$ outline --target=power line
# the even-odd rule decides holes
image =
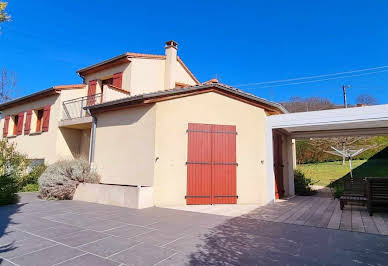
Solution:
[[[300,80],[318,78],[322,77],[335,76],[359,72],[363,72],[373,70],[388,68],[388,66],[379,66],[381,67],[368,68],[356,70],[327,74],[318,75],[302,77],[298,78],[286,79],[282,80],[268,81],[262,82],[250,83],[234,85],[232,86],[239,87],[248,86],[266,84],[277,83],[281,83],[283,82]],[[374,73],[376,72],[371,72]]]
[[[257,87],[260,88],[270,88],[284,86],[295,85],[308,83],[312,83],[325,81],[330,80],[341,79],[351,77],[364,76],[372,74],[380,73],[384,72],[388,72],[388,69],[384,70],[372,72],[364,73],[359,74],[342,76],[330,78],[314,80],[304,81],[291,83],[277,84],[273,85],[263,86]],[[236,87],[238,87],[237,85]]]

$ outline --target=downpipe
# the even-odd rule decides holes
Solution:
[[[87,113],[92,117],[92,128],[91,132],[90,149],[90,153],[89,160],[91,171],[94,172],[95,170],[94,162],[95,148],[96,126],[97,128],[97,118],[93,115],[91,113],[89,109],[87,109]]]

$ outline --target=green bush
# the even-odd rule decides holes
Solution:
[[[33,167],[26,175],[20,176],[19,181],[19,189],[22,191],[26,191],[24,188],[29,185],[33,185],[29,187],[38,187],[38,179],[43,173],[46,170],[47,166],[43,164]],[[29,191],[37,191],[38,189],[34,190],[26,190]]]
[[[316,191],[312,190],[311,185],[312,185],[312,181],[311,179],[306,177],[305,175],[301,170],[297,169],[295,170],[294,171],[294,178],[295,194],[297,195],[304,196],[308,196],[312,195],[316,193]]]
[[[331,188],[332,192],[334,198],[339,198],[343,195],[344,191],[344,186],[343,182],[340,182],[337,180],[330,183],[329,186]]]
[[[39,190],[39,185],[36,183],[32,184],[28,184],[23,187],[22,187],[21,191],[24,192],[35,192]]]
[[[7,139],[2,139],[0,142],[0,175],[9,174],[15,175],[17,179],[27,174],[28,160],[26,155],[19,153],[16,149],[16,144],[12,143],[9,143]]]
[[[1,175],[0,176],[0,205],[5,205],[15,203],[17,200],[18,182],[17,177],[13,174],[3,174]]]

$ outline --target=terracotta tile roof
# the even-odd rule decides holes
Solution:
[[[197,92],[199,93],[208,89],[212,89],[226,94],[235,96],[240,99],[244,102],[251,103],[256,103],[260,105],[264,106],[264,108],[271,112],[289,113],[281,104],[269,101],[251,94],[221,83],[213,83],[211,84],[204,84],[181,88],[177,88],[166,90],[161,90],[154,92],[132,96],[104,103],[91,106],[85,108],[92,110],[106,109],[126,106],[135,103],[145,103],[145,101],[151,101],[156,102],[165,97],[169,98],[167,97],[182,96],[189,96],[194,94]]]
[[[204,84],[219,83],[218,79],[214,78],[205,82],[202,83]]]
[[[59,85],[51,87],[54,89],[61,90],[72,89],[83,88],[87,85],[85,84],[74,84],[70,85]]]
[[[146,54],[140,53],[134,53],[128,52],[126,53],[125,53],[128,57],[141,58],[159,59],[164,59],[167,57],[164,55]]]
[[[81,69],[77,71],[76,71],[79,75],[84,76],[90,73],[92,73],[108,67],[110,67],[121,64],[128,63],[130,62],[130,58],[136,58],[155,59],[159,59],[163,60],[167,57],[164,55],[147,54],[139,53],[132,53],[128,52],[101,62]],[[177,56],[177,60],[182,66],[192,79],[198,84],[201,84],[198,80],[194,75],[184,63],[179,56]]]

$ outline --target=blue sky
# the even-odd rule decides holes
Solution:
[[[15,97],[24,95],[56,85],[82,82],[75,70],[125,52],[135,52],[164,54],[164,41],[174,38],[179,44],[178,54],[201,82],[217,76],[224,83],[232,85],[285,79],[347,71],[388,65],[388,1],[217,1],[64,1],[24,1],[10,0],[8,9],[13,21],[3,25],[0,37],[0,67],[17,73],[18,81]],[[247,91],[274,101],[283,101],[292,96],[314,96],[327,97],[337,103],[342,103],[341,84],[350,84],[349,102],[353,103],[359,94],[368,93],[377,97],[380,103],[388,103],[388,71],[377,74],[315,83],[266,88],[255,86],[241,87]]]

